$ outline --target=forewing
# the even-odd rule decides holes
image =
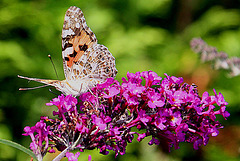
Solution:
[[[83,13],[80,8],[73,6],[71,6],[67,11],[65,15],[64,23],[62,33],[62,50],[63,64],[65,76],[66,79],[71,79],[71,77],[73,70],[73,65],[81,59],[81,58],[87,50],[97,44],[97,40],[94,33],[91,30],[87,25],[85,19],[83,15]]]

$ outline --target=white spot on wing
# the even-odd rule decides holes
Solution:
[[[68,55],[73,53],[73,47],[70,47],[66,48],[63,52],[62,50],[62,54],[64,57],[68,56]]]
[[[69,21],[70,17],[69,19],[69,16],[65,16],[65,21]]]
[[[76,28],[80,28],[80,24],[78,23],[76,23]]]
[[[74,35],[75,34],[71,28],[68,29],[70,30],[63,30],[62,33],[62,38],[66,38],[68,34],[69,35]]]

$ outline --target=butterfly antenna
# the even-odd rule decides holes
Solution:
[[[48,83],[47,85],[37,86],[39,87],[26,88],[19,88],[19,90],[31,90],[40,88],[44,87],[49,86]]]
[[[48,56],[53,66],[54,70],[56,74],[57,79],[59,80],[59,78],[57,72],[57,71],[54,64],[50,54]]]

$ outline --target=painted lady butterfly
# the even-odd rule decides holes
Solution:
[[[53,86],[64,94],[67,95],[71,94],[74,96],[78,96],[83,93],[86,92],[97,84],[102,83],[109,77],[115,77],[117,73],[117,69],[115,67],[115,59],[105,46],[98,44],[95,35],[87,25],[81,9],[74,6],[71,6],[66,12],[63,26],[62,35],[62,52],[63,64],[65,76],[66,80],[50,80],[34,78],[30,78],[21,76],[18,77],[43,83],[47,85]],[[26,90],[29,88],[20,88],[20,90]]]

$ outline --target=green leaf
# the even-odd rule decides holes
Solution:
[[[0,137],[0,143],[2,143],[6,145],[11,146],[20,150],[29,155],[36,160],[37,160],[37,159],[33,152],[32,151],[17,143],[13,142],[9,140],[1,139]]]

